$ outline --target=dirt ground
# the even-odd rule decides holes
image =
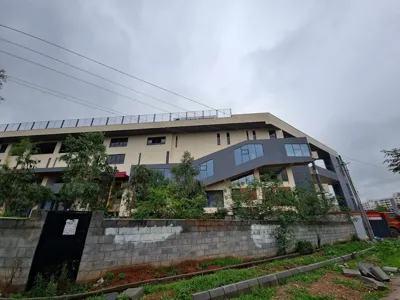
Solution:
[[[338,299],[361,300],[365,299],[365,293],[374,293],[375,290],[365,287],[361,285],[359,280],[347,277],[339,274],[331,273],[327,273],[319,280],[309,285],[299,282],[293,282],[287,285],[281,286],[277,288],[275,299],[289,299],[295,292],[296,294],[296,289],[306,288],[312,295],[319,296],[328,296],[333,297]],[[339,282],[340,281],[346,282],[349,284],[344,284]]]
[[[91,291],[97,290],[105,287],[110,287],[133,283],[165,277],[177,275],[181,274],[185,274],[208,270],[220,269],[222,266],[214,265],[209,265],[203,268],[201,266],[202,263],[210,261],[211,260],[187,260],[177,265],[161,268],[154,268],[150,266],[139,266],[114,270],[112,271],[115,276],[105,285],[100,286],[91,288]],[[123,273],[126,277],[123,279],[118,279],[118,274]]]

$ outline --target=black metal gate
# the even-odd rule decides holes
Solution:
[[[370,223],[374,234],[377,237],[384,238],[388,238],[392,237],[391,231],[387,221],[383,219],[381,220],[369,220]]]
[[[59,211],[49,211],[47,216],[33,260],[30,271],[27,287],[29,289],[33,286],[35,278],[39,273],[48,280],[52,277],[56,280],[60,277],[62,269],[66,265],[69,278],[75,282],[79,266],[91,218],[91,212]]]

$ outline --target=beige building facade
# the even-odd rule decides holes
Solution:
[[[9,153],[12,145],[24,137],[28,137],[38,144],[40,151],[34,158],[38,160],[37,171],[44,185],[48,186],[57,194],[62,184],[62,171],[66,164],[59,159],[63,154],[63,142],[68,135],[74,135],[85,132],[104,132],[106,136],[105,142],[109,156],[109,162],[118,168],[117,177],[125,182],[136,165],[143,164],[160,171],[170,177],[169,169],[179,162],[184,152],[189,150],[200,170],[199,178],[206,186],[208,201],[206,211],[211,212],[218,206],[229,206],[229,183],[234,182],[246,183],[268,172],[272,172],[283,181],[285,187],[306,186],[310,184],[317,184],[327,191],[332,190],[341,200],[341,204],[356,209],[353,195],[348,182],[348,175],[342,166],[341,159],[337,152],[269,113],[242,114],[232,115],[230,110],[221,110],[177,113],[171,114],[132,116],[18,123],[0,125],[0,163],[8,162],[12,167],[16,158]],[[126,214],[123,203],[114,203],[113,209],[121,215]],[[43,206],[44,209],[62,209],[62,205],[51,203]],[[323,161],[324,168],[314,165],[317,160]],[[216,200],[217,196],[225,199],[224,203]]]

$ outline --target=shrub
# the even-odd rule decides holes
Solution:
[[[295,247],[295,251],[301,254],[309,254],[314,252],[314,248],[311,242],[305,240],[301,240],[297,242]]]
[[[124,273],[120,273],[117,275],[117,279],[120,280],[126,279],[127,275]]]
[[[228,215],[228,209],[223,207],[219,207],[216,212],[213,213],[213,218],[216,219],[225,219]]]

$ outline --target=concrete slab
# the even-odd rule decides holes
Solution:
[[[380,281],[390,281],[390,279],[388,275],[379,267],[377,266],[373,266],[375,267],[370,268],[371,273]]]
[[[243,282],[238,282],[236,285],[239,295],[245,295],[249,293],[250,293],[250,289],[247,281],[241,281]]]
[[[133,300],[134,299],[138,299],[144,295],[144,293],[143,288],[130,288],[126,290],[121,294],[121,295],[129,297],[129,299]]]
[[[226,298],[232,298],[238,296],[239,296],[239,292],[238,292],[236,284],[232,284],[221,287],[224,289],[225,297]]]
[[[343,269],[343,274],[348,277],[354,277],[358,278],[361,277],[361,274],[359,270],[344,268]]]
[[[214,289],[210,290],[209,291],[209,292],[211,299],[216,300],[225,299],[225,293],[223,288],[221,287],[217,288]]]
[[[112,292],[114,293],[109,293],[104,295],[106,300],[116,300],[118,296],[118,293],[116,292]]]
[[[378,281],[372,278],[367,277],[363,276],[361,276],[360,279],[362,283],[373,288],[377,290],[383,290],[387,289],[387,286],[381,282]]]
[[[204,291],[206,292],[201,292],[194,294],[192,294],[192,300],[206,300],[211,299],[210,295],[208,291]]]
[[[277,274],[269,274],[271,275],[267,275],[260,277],[257,278],[258,281],[260,286],[263,287],[274,287],[278,286],[278,281],[276,275]]]
[[[299,274],[299,270],[295,269],[291,269],[289,270],[283,271],[275,274],[277,279],[278,279],[279,284],[280,284],[284,283],[286,279],[294,275]]]
[[[399,271],[400,270],[396,267],[383,267],[383,271],[388,272],[395,273]]]
[[[246,281],[250,290],[253,290],[258,288],[259,287],[259,283],[257,279],[258,278],[253,278],[255,279],[251,279]]]

